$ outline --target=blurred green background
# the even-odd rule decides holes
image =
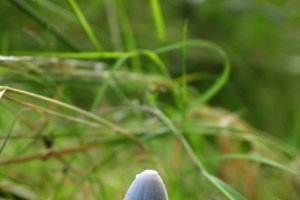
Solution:
[[[118,0],[77,0],[78,5],[89,24],[98,42],[93,43],[79,21],[69,1],[49,0],[3,0],[0,7],[0,51],[2,55],[36,55],[41,56],[51,51],[55,57],[56,52],[125,52],[137,49],[148,49],[153,50],[184,39],[184,24],[187,24],[187,39],[204,39],[218,44],[228,55],[232,67],[229,80],[223,88],[207,103],[211,106],[219,107],[236,114],[246,121],[255,129],[263,131],[282,142],[299,150],[300,146],[300,18],[300,0],[194,0],[164,0],[160,1],[163,22],[162,33],[157,33],[151,1],[131,0],[126,1]],[[188,74],[197,74],[201,77],[190,83],[202,95],[215,79],[220,75],[223,64],[223,60],[216,56],[214,52],[191,47],[187,49],[185,62]],[[92,82],[87,89],[81,81],[73,81],[67,87],[63,100],[76,106],[88,110],[96,95],[95,88],[91,88]],[[53,96],[53,88],[60,84],[46,77],[37,84],[27,85],[26,77],[13,79],[7,75],[0,78],[1,85],[17,86],[47,96]],[[182,71],[182,52],[178,51],[162,57],[167,64],[172,78],[180,78]],[[128,64],[129,68],[137,62],[142,62],[143,70],[135,70],[146,74],[154,72],[151,68],[153,64],[142,59],[138,60],[132,59]],[[213,152],[215,141],[206,141],[206,150],[199,148],[196,152]],[[110,66],[114,63],[115,57],[95,59]],[[11,119],[2,116],[2,127],[9,128]],[[180,184],[176,178],[168,176],[172,188]],[[114,98],[114,94],[110,94],[111,104],[119,104],[118,99]],[[41,87],[52,81],[55,82],[52,89]],[[192,199],[193,191],[186,190],[186,194],[190,195],[188,199]],[[274,188],[280,188],[280,181],[276,181]],[[182,194],[174,195],[173,199],[180,199]],[[114,184],[114,191],[123,184]],[[191,141],[203,144],[201,140],[194,141],[189,137]],[[128,96],[133,96],[128,88]],[[295,190],[299,192],[299,186],[295,186]],[[254,199],[264,199],[264,195]],[[168,162],[168,167],[172,168],[172,164]],[[131,171],[129,175],[133,176],[135,172]],[[194,184],[187,179],[187,184]],[[165,154],[173,154],[171,150]],[[248,148],[245,144],[242,149]],[[167,100],[163,102],[171,103]],[[108,192],[107,197],[111,197]]]
[[[300,146],[300,126],[298,121],[300,117],[299,86],[299,39],[300,2],[296,1],[273,1],[227,0],[221,1],[215,0],[205,1],[199,0],[173,1],[163,0],[161,4],[165,21],[167,38],[168,42],[181,40],[184,21],[188,19],[188,37],[206,39],[213,41],[222,46],[229,55],[233,68],[229,84],[213,100],[211,104],[224,107],[234,112],[238,112],[254,126],[275,135],[283,140],[290,140]],[[71,50],[59,41],[43,27],[15,7],[8,1],[3,1],[0,8],[1,26],[0,38],[2,54],[10,54],[23,51],[67,51]],[[32,6],[34,10],[42,15],[50,23],[70,38],[81,51],[93,51],[92,46],[71,10],[67,1],[55,1],[34,0],[25,2]],[[113,40],[112,34],[113,26],[110,22],[109,16],[114,15],[113,2],[97,1],[77,1],[106,51],[124,50],[124,43]],[[131,1],[122,2],[126,9],[136,43],[136,48],[156,48],[161,45],[156,36],[154,23],[152,17],[150,2],[146,1]],[[218,72],[219,64],[212,56],[195,52],[188,55],[188,71],[202,71],[214,74]],[[170,62],[171,69],[174,74],[178,73],[178,58]]]

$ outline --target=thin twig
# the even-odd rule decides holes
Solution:
[[[73,117],[63,114],[47,109],[46,108],[35,105],[32,104],[27,102],[23,102],[13,98],[6,95],[4,95],[3,98],[11,101],[12,102],[19,104],[25,107],[30,108],[34,110],[39,112],[48,114],[65,119],[71,121],[85,125],[89,126],[93,128],[100,128],[99,124],[87,121],[86,120],[74,117]]]
[[[13,129],[15,126],[15,125],[22,113],[29,110],[28,108],[25,108],[23,109],[18,112],[16,117],[11,126],[9,131],[7,135],[4,139],[4,141],[0,149],[0,154],[1,154],[5,147],[7,143],[10,138],[13,131]]]
[[[86,144],[84,145],[83,145],[67,148],[59,150],[50,149],[46,151],[34,154],[27,156],[19,157],[11,159],[4,160],[0,161],[0,166],[7,165],[17,164],[20,163],[27,162],[35,160],[46,160],[52,157],[61,157],[65,155],[72,154],[80,152],[84,152],[88,150],[95,149],[99,147],[99,144]]]

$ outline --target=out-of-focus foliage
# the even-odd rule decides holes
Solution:
[[[182,39],[183,20],[188,20],[189,38],[203,38],[215,41],[219,44],[229,53],[233,68],[231,82],[226,89],[213,101],[217,105],[222,105],[232,110],[244,113],[244,117],[257,127],[275,134],[285,140],[291,136],[294,140],[299,130],[298,120],[300,111],[298,86],[299,82],[299,23],[300,18],[299,9],[299,2],[291,0],[286,1],[240,0],[213,0],[205,1],[199,0],[171,1],[165,0],[161,2],[166,26],[168,41],[176,41]],[[2,53],[21,51],[63,51],[68,49],[58,41],[48,32],[34,21],[11,5],[8,1],[3,1],[0,10],[0,22],[1,30],[0,34]],[[67,2],[39,0],[40,1],[28,1],[34,8],[38,12],[52,24],[71,38],[81,50],[92,50],[92,46],[78,23]],[[154,48],[160,45],[156,37],[150,6],[150,1],[138,1],[132,0],[122,4],[127,10],[138,48]],[[121,50],[123,45],[113,45],[112,28],[117,25],[109,22],[109,17],[114,15],[113,3],[102,1],[91,1],[85,2],[78,2],[101,42],[105,50]],[[217,70],[219,64],[209,55],[201,55],[197,52],[190,51],[188,69],[193,70],[203,69],[212,72]],[[174,69],[179,59],[174,58]]]
[[[20,185],[35,193],[20,189],[22,195],[59,199],[121,199],[134,175],[145,167],[154,166],[164,177],[171,199],[208,199],[222,196],[216,188],[227,189],[226,183],[234,188],[223,191],[235,194],[235,190],[250,199],[268,199],[272,198],[295,199],[300,195],[298,174],[300,138],[300,11],[300,3],[296,0],[277,1],[257,0],[165,0],[157,1],[125,0],[98,0],[76,1],[42,0],[3,0],[0,7],[0,55],[29,55],[34,57],[27,58],[15,57],[13,61],[6,57],[0,57],[0,85],[5,85],[56,99],[85,110],[116,125],[90,123],[88,115],[60,108],[57,104],[46,101],[41,102],[29,95],[19,96],[1,87],[0,121],[1,141],[7,140],[7,132],[11,134],[0,161],[8,161],[38,154],[37,160],[50,159],[46,161],[36,161],[8,166],[2,163],[4,169],[1,173],[0,196],[5,193],[16,195],[8,190]],[[202,39],[216,43],[226,52],[231,62],[230,80],[207,104],[189,109],[185,108],[186,101],[191,102],[205,94],[212,83],[220,78],[224,62],[213,50],[182,46],[177,51],[165,53],[143,51],[135,52],[138,56],[125,62],[121,69],[113,68],[130,52],[139,49],[155,50],[185,39]],[[119,135],[114,135],[119,129],[128,131],[149,149],[147,153],[142,152],[130,142]],[[188,148],[192,149],[205,168],[200,176],[196,173]],[[82,145],[95,150],[59,156],[62,150]],[[162,10],[162,16],[155,12],[151,3],[159,2]],[[60,119],[43,114],[58,116],[56,112],[66,115]],[[187,77],[183,73],[183,65],[187,67]],[[166,114],[165,119],[154,107]],[[24,106],[38,112],[23,110]],[[170,72],[171,81],[164,71]],[[260,134],[259,129],[269,134]],[[184,138],[189,146],[184,146]],[[215,187],[208,184],[209,180]]]

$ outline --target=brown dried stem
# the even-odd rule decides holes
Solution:
[[[30,155],[26,156],[19,157],[5,160],[0,161],[0,166],[16,164],[27,162],[35,160],[46,160],[52,157],[60,158],[61,157],[66,155],[71,154],[82,152],[86,152],[85,151],[98,148],[100,144],[84,144],[86,145],[81,145],[67,148],[59,150],[51,149],[50,149],[46,151]]]
[[[30,103],[20,101],[7,96],[6,93],[13,93],[24,96],[31,97],[31,98],[50,103],[58,106],[65,109],[72,111],[85,117],[104,127],[109,129],[119,134],[132,141],[136,144],[144,151],[146,151],[146,150],[143,144],[136,138],[126,130],[104,119],[89,112],[79,108],[54,99],[39,95],[25,91],[13,88],[6,86],[0,86],[0,91],[5,89],[5,94],[2,96],[9,100],[13,102],[38,111],[40,112],[44,112],[55,116],[64,118],[70,120],[91,125],[91,122],[88,122],[85,120],[56,112],[49,110],[43,107],[37,106]]]

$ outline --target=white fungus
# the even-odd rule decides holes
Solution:
[[[168,197],[165,186],[162,180],[157,171],[153,170],[146,170],[137,175],[135,179],[129,188],[125,196],[124,200],[168,200]]]

